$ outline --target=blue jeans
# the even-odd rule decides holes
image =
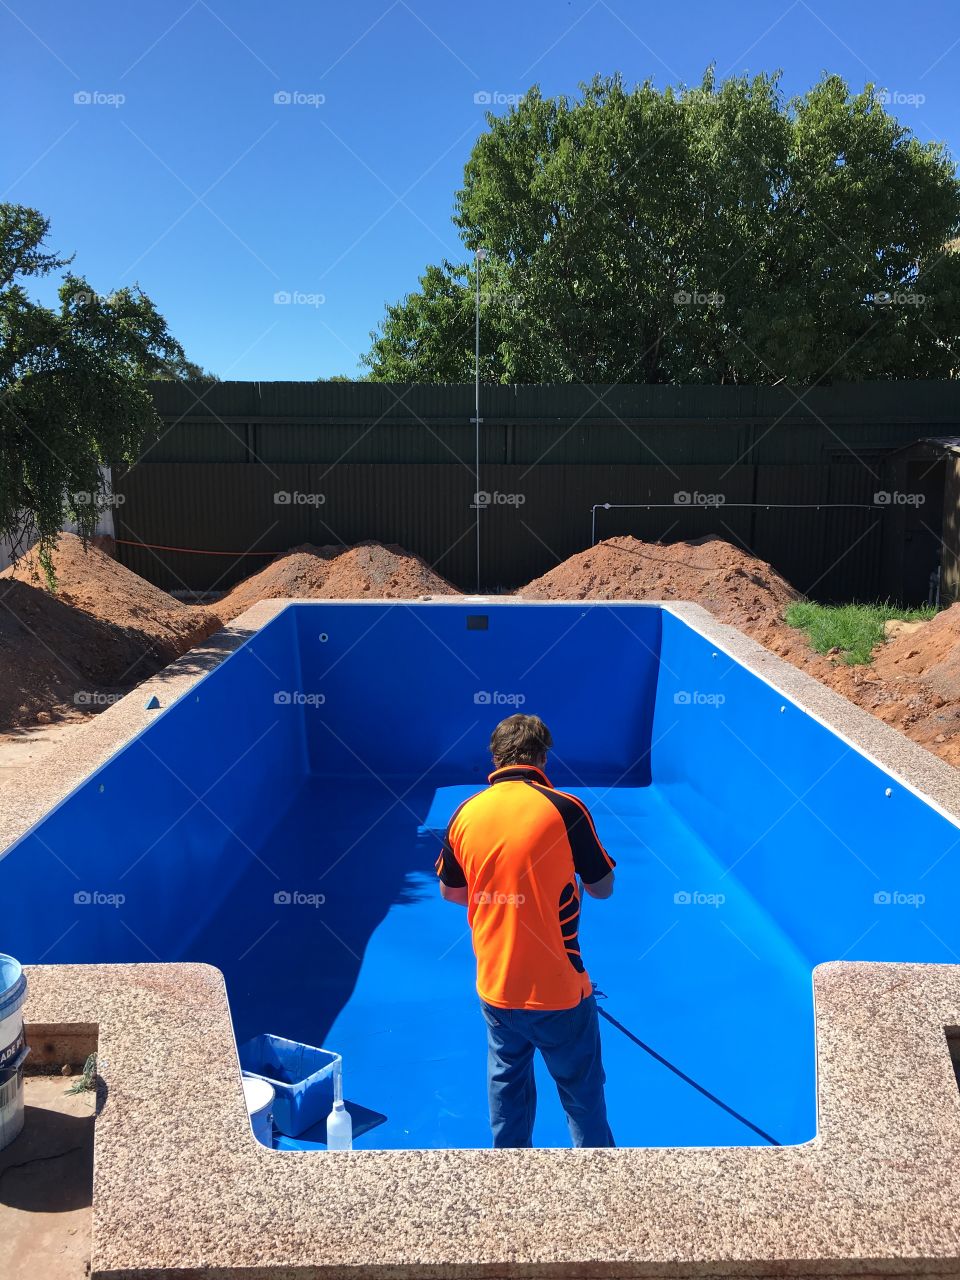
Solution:
[[[604,1092],[605,1075],[602,1064],[598,1013],[594,995],[588,996],[572,1009],[553,1011],[495,1008],[481,1001],[481,1009],[488,1029],[488,1099],[494,1148],[531,1148],[536,1107],[534,1052],[539,1049],[556,1084],[574,1147],[613,1147],[615,1143],[607,1120]]]

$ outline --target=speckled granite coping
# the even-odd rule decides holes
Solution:
[[[107,1099],[96,1125],[92,1275],[117,1280],[164,1276],[250,1279],[477,1277],[830,1276],[956,1276],[960,1271],[960,1101],[944,1028],[960,1026],[960,976],[954,966],[831,963],[814,974],[819,1076],[819,1137],[802,1147],[758,1148],[487,1151],[273,1152],[255,1143],[246,1116],[226,995],[219,971],[203,965],[38,966],[29,969],[28,1024],[42,1023],[41,1036],[60,1023],[96,1023]]]
[[[107,1091],[95,1143],[93,1275],[114,1280],[146,1280],[151,1277],[263,1280],[547,1277],[566,1280],[670,1276],[960,1276],[960,1097],[946,1037],[960,1028],[960,967],[933,965],[833,963],[817,968],[813,978],[818,1054],[818,1137],[800,1147],[754,1148],[306,1153],[269,1151],[255,1143],[246,1117],[226,993],[220,972],[205,965],[36,966],[27,970],[31,985],[26,1014],[36,1061],[80,1058],[96,1041]],[[168,706],[288,602],[263,602],[72,736],[68,751],[46,758],[0,815],[0,848],[16,838],[93,769],[151,721],[143,706],[152,691]],[[692,604],[665,606],[909,785],[921,790],[956,821],[960,815],[960,777],[943,762]]]

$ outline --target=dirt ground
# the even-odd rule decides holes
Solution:
[[[13,569],[0,573],[0,780],[13,774],[21,761],[50,749],[62,724],[87,718],[260,600],[280,597],[388,599],[459,593],[417,556],[398,546],[364,542],[349,548],[303,545],[279,557],[210,606],[184,604],[125,569],[100,548],[84,549],[77,538],[64,534],[55,559],[58,587],[54,595],[45,589],[35,558],[28,555]],[[819,655],[811,649],[804,634],[783,622],[784,609],[799,595],[771,566],[717,537],[662,546],[627,537],[610,539],[573,556],[516,593],[530,600],[653,599],[699,601],[721,621],[738,627],[773,651],[960,768],[960,604],[927,623],[897,628],[869,666],[849,667],[836,655]]]
[[[0,1268],[4,1280],[79,1280],[88,1275],[91,1244],[94,1116],[96,1101],[94,1093],[66,1094],[70,1081],[58,1075],[25,1076],[25,1124],[22,1134],[0,1153]]]

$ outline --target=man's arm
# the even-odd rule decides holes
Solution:
[[[614,888],[614,861],[601,844],[589,811],[582,801],[568,793],[542,788],[538,788],[555,806],[563,816],[569,841],[575,869],[588,896],[599,899],[606,899],[612,896]]]
[[[614,882],[615,878],[614,871],[612,870],[601,879],[592,883],[582,881],[583,888],[588,895],[597,899],[606,899],[612,896],[614,889]]]
[[[450,820],[436,864],[436,869],[440,882],[440,892],[443,900],[463,906],[468,906],[468,889],[466,877],[454,849],[453,826],[462,805],[456,811]]]

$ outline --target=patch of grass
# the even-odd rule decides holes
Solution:
[[[803,601],[789,605],[785,614],[787,624],[806,631],[812,647],[819,653],[825,653],[834,648],[842,650],[842,661],[849,665],[865,664],[871,662],[873,649],[884,640],[884,623],[894,619],[911,622],[928,620],[935,615],[936,609],[929,606],[914,609],[902,608],[888,602],[856,603],[841,605],[824,605]]]

